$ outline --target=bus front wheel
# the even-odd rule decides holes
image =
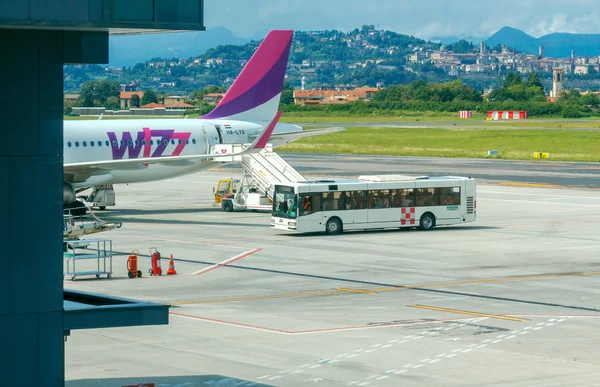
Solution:
[[[423,214],[420,220],[420,223],[419,228],[426,231],[431,230],[435,227],[435,219],[432,213],[426,213],[424,214]]]
[[[332,218],[327,222],[326,227],[326,232],[329,234],[338,234],[342,232],[342,225],[341,221],[337,218]]]

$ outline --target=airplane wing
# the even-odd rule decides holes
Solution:
[[[276,148],[282,146],[295,141],[301,138],[309,137],[332,133],[346,131],[346,128],[340,127],[333,127],[327,128],[306,130],[295,132],[284,133],[278,134],[273,134],[268,142],[272,144],[273,148]]]
[[[255,153],[265,148],[282,113],[279,110],[273,119],[254,140],[252,144],[242,152],[226,154],[210,154],[179,156],[173,156],[151,157],[131,159],[112,160],[72,163],[64,164],[64,175],[76,176],[76,181],[85,181],[88,177],[106,174],[111,170],[126,170],[145,169],[147,164],[158,164],[171,166],[192,164],[190,162],[223,157],[240,156],[246,154]]]

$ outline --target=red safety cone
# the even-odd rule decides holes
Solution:
[[[174,263],[173,256],[171,253],[170,258],[169,267],[167,273],[167,275],[176,275],[177,273],[174,267]]]

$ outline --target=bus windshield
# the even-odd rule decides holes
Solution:
[[[295,219],[297,216],[297,195],[292,193],[277,192],[277,190],[274,195],[272,216],[284,218],[289,219]]]

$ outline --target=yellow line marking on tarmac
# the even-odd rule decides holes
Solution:
[[[339,288],[335,288],[335,290],[349,292],[354,293],[373,294],[377,294],[376,292],[365,290],[357,289]]]
[[[276,295],[258,296],[248,297],[230,298],[222,299],[204,300],[190,301],[178,302],[170,303],[170,305],[189,305],[194,304],[215,303],[256,300],[267,299],[294,298],[292,297],[304,297],[318,295],[330,295],[339,294],[339,291],[314,291],[316,292],[311,292],[288,294]]]
[[[475,285],[489,283],[496,283],[508,281],[525,281],[532,280],[549,279],[561,277],[576,277],[600,275],[600,271],[591,271],[589,272],[559,273],[544,275],[535,275],[516,277],[505,277],[488,279],[484,279],[443,283],[433,283],[421,285],[400,285],[396,287],[384,287],[360,289],[340,288],[335,288],[335,290],[325,291],[317,291],[276,295],[254,296],[233,298],[200,300],[192,301],[173,302],[169,305],[188,305],[212,303],[220,303],[242,301],[250,301],[268,299],[275,299],[316,296],[329,295],[338,295],[350,292],[352,293],[375,294],[379,292],[426,288],[459,286],[462,285]]]
[[[526,319],[496,315],[460,310],[430,306],[415,304],[410,304],[409,307],[421,308],[422,309],[427,309],[444,312],[477,316],[480,317],[485,317],[515,321],[522,322],[526,322],[530,320]]]
[[[566,185],[547,184],[539,183],[530,183],[510,182],[500,182],[499,184],[504,186],[523,187],[549,188],[567,188],[572,187],[574,186]]]
[[[542,279],[548,279],[560,277],[585,276],[600,275],[600,271],[594,272],[586,272],[564,273],[560,273],[544,275],[535,275],[516,277],[504,277],[492,279],[483,279],[467,281],[463,281],[443,283],[433,283],[421,285],[412,285],[393,287],[387,287],[364,289],[368,291],[391,291],[405,289],[431,288],[436,287],[446,287],[464,285],[474,285],[488,283],[495,283],[509,281],[522,281]]]

